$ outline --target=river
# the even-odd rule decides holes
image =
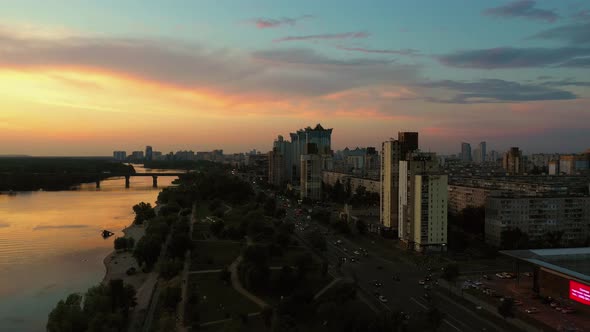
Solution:
[[[48,314],[59,300],[74,292],[82,292],[101,281],[105,273],[103,260],[113,249],[114,237],[122,235],[122,230],[133,221],[132,205],[142,201],[154,204],[160,189],[169,185],[176,177],[158,177],[158,189],[152,188],[152,177],[131,177],[131,188],[125,189],[125,178],[108,179],[101,182],[101,189],[96,189],[94,183],[81,185],[76,190],[48,192],[19,192],[15,195],[0,194],[0,332],[44,332]],[[103,240],[99,232],[104,229],[115,232],[115,236]],[[134,164],[137,172],[151,171]]]

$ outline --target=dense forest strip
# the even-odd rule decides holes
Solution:
[[[0,191],[7,191],[12,190],[16,191],[49,190],[66,190],[77,184],[92,182],[108,178],[111,173],[135,173],[133,166],[124,164],[119,162],[114,162],[108,158],[38,157],[17,157],[15,158],[0,158]]]

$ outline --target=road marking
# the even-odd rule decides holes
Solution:
[[[412,297],[409,299],[411,300],[418,305],[424,309],[428,310],[429,308],[425,305],[418,301],[416,298]],[[463,331],[446,319],[443,319],[443,321],[451,327],[458,331]],[[447,314],[446,314],[448,317],[453,318],[453,317]]]
[[[425,309],[428,309],[428,307],[418,301],[413,297],[410,298],[410,299],[421,307]]]
[[[446,319],[445,319],[442,321],[446,323],[453,328],[458,331],[462,331],[459,328],[452,324]]]

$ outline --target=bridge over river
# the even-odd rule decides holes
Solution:
[[[130,177],[153,177],[153,187],[156,188],[157,186],[157,181],[158,177],[164,177],[169,176],[178,177],[182,175],[189,173],[187,172],[174,172],[164,173],[150,172],[148,173],[132,173],[134,174],[126,173],[122,174],[114,173],[106,173],[96,174],[97,178],[96,183],[96,188],[100,188],[100,184],[101,180],[106,178],[123,177],[125,178],[125,187],[128,188],[130,187]]]

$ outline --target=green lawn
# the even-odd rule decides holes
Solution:
[[[241,253],[243,244],[241,243],[229,241],[193,241],[194,247],[195,248],[191,253],[191,264],[190,271],[198,270],[220,269],[231,264]]]
[[[220,279],[218,273],[205,273],[201,274],[190,274],[188,288],[189,298],[195,295],[199,298],[197,308],[200,318],[198,323],[202,324],[207,322],[219,320],[244,313],[248,314],[261,311],[257,305],[246,298],[233,289],[230,283],[226,284]],[[187,305],[187,318],[191,319],[191,314],[195,309]],[[196,321],[188,324],[191,325],[196,325]]]

